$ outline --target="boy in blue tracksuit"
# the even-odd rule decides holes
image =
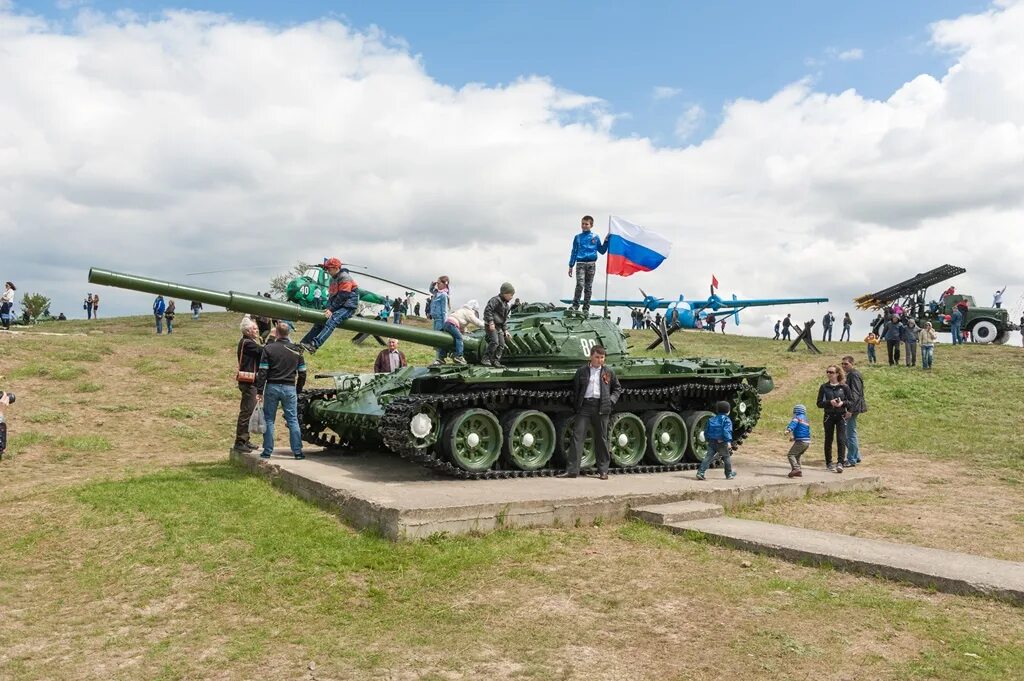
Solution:
[[[574,237],[569,262],[568,276],[572,278],[574,265],[576,269],[576,286],[572,306],[572,310],[578,310],[581,296],[583,296],[583,304],[582,309],[585,314],[589,312],[592,288],[596,270],[596,263],[598,254],[606,254],[608,247],[608,242],[606,238],[603,243],[599,236],[592,233],[593,223],[593,218],[587,214],[581,220],[581,232]]]
[[[730,480],[735,478],[736,474],[731,465],[731,451],[737,447],[732,438],[733,425],[729,417],[730,403],[726,401],[719,401],[716,406],[717,414],[708,420],[705,429],[705,437],[708,447],[707,452],[698,469],[696,476],[697,480],[704,480],[706,470],[710,467],[716,456],[720,454],[723,461],[726,479]]]
[[[788,459],[791,466],[791,470],[787,477],[802,477],[800,458],[807,450],[811,442],[811,434],[809,421],[807,417],[806,406],[799,404],[793,407],[793,417],[786,429],[792,442],[788,455]]]

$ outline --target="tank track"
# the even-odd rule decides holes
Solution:
[[[298,397],[298,406],[297,410],[300,417],[300,428],[303,441],[313,445],[321,446],[325,448],[338,448],[345,447],[345,443],[341,442],[339,437],[335,435],[328,435],[322,430],[314,430],[313,425],[301,416],[306,413],[306,408],[311,401],[336,398],[337,393],[336,389],[330,388],[314,388],[303,390]]]
[[[507,408],[519,407],[542,408],[546,406],[571,406],[571,390],[530,390],[505,388],[481,391],[448,394],[414,395],[395,399],[387,407],[379,428],[385,444],[392,452],[429,469],[451,477],[470,480],[483,480],[540,477],[551,477],[565,470],[560,468],[550,468],[527,471],[515,469],[492,469],[480,472],[467,471],[441,458],[432,448],[415,448],[410,435],[409,425],[412,418],[424,404],[431,404],[443,410],[500,405]],[[625,388],[622,399],[631,399],[639,401],[669,401],[682,398],[708,398],[723,397],[742,388],[743,383],[726,384],[695,384],[657,388]],[[626,468],[611,466],[609,474],[630,474],[670,472],[696,469],[699,464],[690,462],[671,465],[639,465]],[[741,444],[741,437],[736,437],[737,444]]]

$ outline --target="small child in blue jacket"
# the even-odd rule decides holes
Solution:
[[[719,453],[722,457],[726,479],[730,480],[735,478],[736,474],[731,465],[731,452],[737,448],[732,437],[733,426],[729,414],[731,407],[728,401],[719,401],[716,406],[717,414],[708,420],[705,429],[705,438],[707,442],[708,450],[698,469],[696,476],[697,480],[704,480],[706,471]]]
[[[806,408],[802,403],[793,407],[793,417],[785,431],[789,434],[792,444],[788,454],[788,459],[791,466],[791,470],[787,477],[802,477],[802,473],[800,459],[809,447],[811,440],[810,424],[807,418]]]

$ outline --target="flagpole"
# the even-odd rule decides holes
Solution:
[[[603,317],[606,319],[610,319],[610,315],[608,305],[608,290],[609,280],[608,255],[606,252],[606,277],[604,295],[604,308]],[[611,217],[609,213],[608,224],[608,231],[610,234],[610,221]],[[608,234],[606,234],[606,242],[608,238]]]

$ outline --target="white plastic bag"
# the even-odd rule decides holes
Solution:
[[[263,410],[261,405],[257,405],[252,414],[249,421],[249,432],[262,434],[266,432],[266,422]]]

